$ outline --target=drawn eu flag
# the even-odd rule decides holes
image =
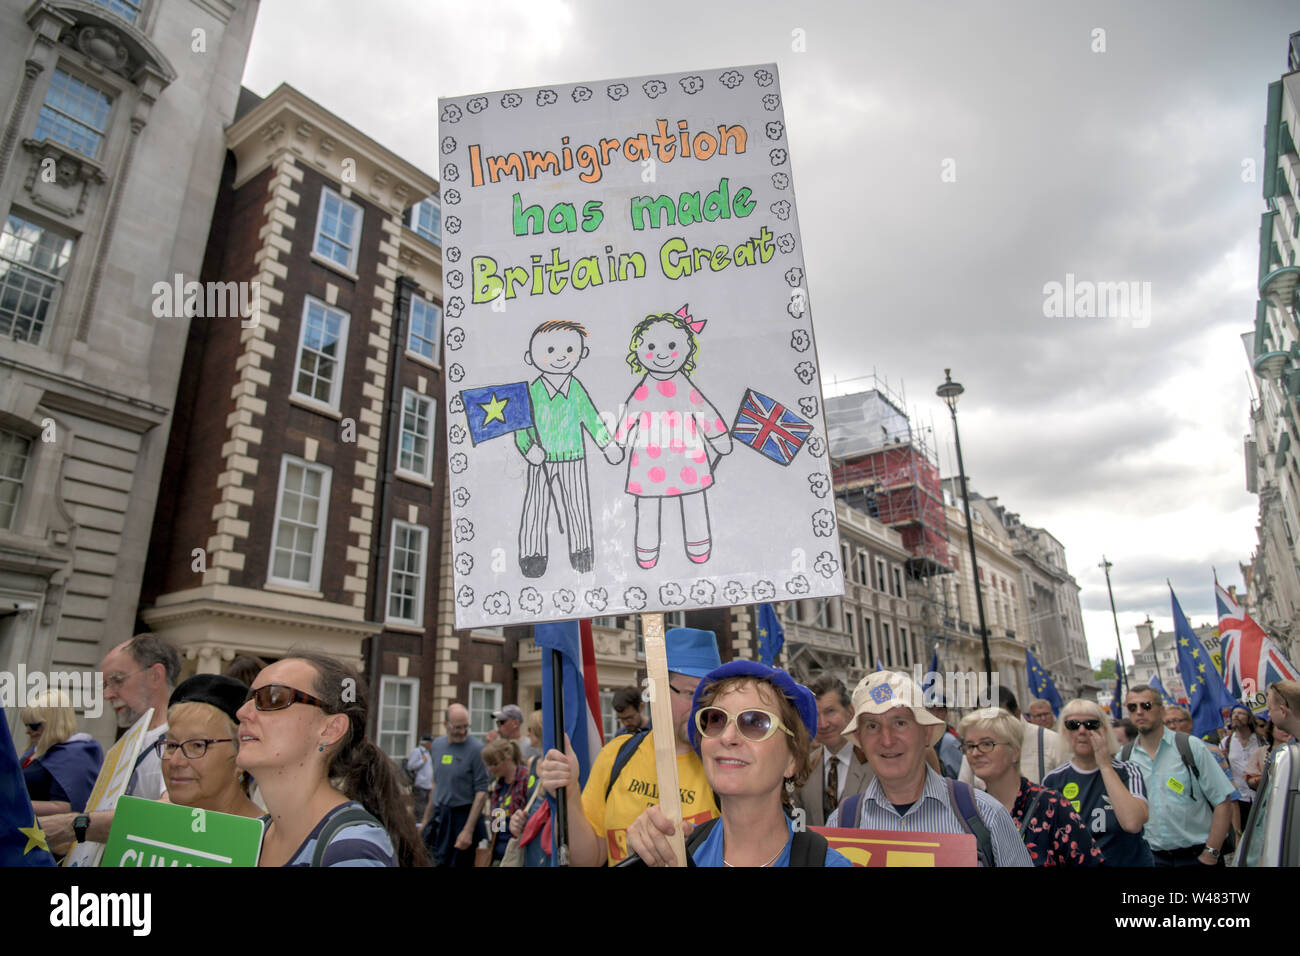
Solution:
[[[527,382],[464,389],[460,392],[464,406],[471,440],[475,444],[532,426],[533,422]]]
[[[1062,701],[1059,693],[1046,670],[1042,668],[1031,651],[1026,648],[1026,667],[1029,689],[1035,698],[1047,701],[1051,705],[1053,714],[1059,717]]]
[[[9,730],[3,707],[0,707],[0,866],[55,866],[44,835],[37,822]]]

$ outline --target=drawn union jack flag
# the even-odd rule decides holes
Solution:
[[[1265,692],[1268,685],[1278,680],[1298,680],[1297,669],[1285,658],[1263,630],[1216,580],[1215,591],[1218,609],[1220,638],[1223,657],[1225,684],[1237,699],[1262,712],[1266,706]]]
[[[789,465],[812,431],[812,426],[779,402],[748,388],[737,412],[732,431],[733,437],[781,465]]]

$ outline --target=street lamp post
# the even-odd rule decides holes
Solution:
[[[967,483],[957,422],[956,409],[957,399],[964,391],[964,387],[951,379],[950,369],[945,369],[946,380],[936,390],[937,396],[944,400],[951,413],[961,481],[963,502],[969,548],[972,565],[972,578],[975,595],[986,673],[987,686],[991,687],[993,682],[989,638],[985,622],[985,615],[978,573],[978,567]]]
[[[1120,671],[1123,666],[1122,646],[1109,571],[1113,565],[1103,555],[1103,559],[1099,567],[1103,568],[1107,582],[1108,592],[1117,641],[1117,654],[1116,665],[1117,669],[1116,680],[1116,695],[1122,678]]]

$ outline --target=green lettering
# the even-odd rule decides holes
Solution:
[[[577,230],[577,221],[576,212],[573,205],[569,203],[557,203],[551,210],[548,228],[551,233],[562,233],[573,232]]]
[[[598,257],[583,257],[576,261],[573,269],[571,279],[572,285],[575,290],[580,290],[592,286],[597,286],[603,283]]]
[[[692,270],[688,257],[683,263],[677,259],[687,251],[687,243],[680,237],[674,237],[669,239],[661,246],[660,253],[661,270],[666,278],[674,280],[686,275],[690,275]]]
[[[601,202],[593,200],[585,203],[583,207],[583,213],[582,230],[585,232],[591,232],[596,230],[603,221],[603,212],[601,208]]]
[[[736,192],[731,204],[732,212],[739,218],[744,218],[751,214],[756,206],[756,202],[751,199],[751,189],[748,187],[743,187]]]
[[[475,256],[472,261],[473,294],[472,301],[476,303],[488,302],[493,300],[502,292],[502,282],[496,273],[497,265],[495,260],[486,256]]]
[[[678,219],[678,225],[685,226],[704,221],[701,212],[701,201],[699,192],[693,193],[682,193],[679,198]]]
[[[516,193],[513,197],[513,231],[515,236],[521,236],[531,234],[537,235],[543,232],[544,213],[541,205],[533,205],[523,208],[521,194]]]
[[[633,197],[631,201],[631,223],[634,230],[641,230],[645,228],[647,210],[655,217],[650,222],[650,227],[654,229],[661,228],[664,224],[675,225],[676,221],[676,211],[673,201],[668,196],[661,196],[654,198],[647,196]]]
[[[710,222],[731,217],[728,206],[729,184],[727,177],[719,180],[718,188],[710,192],[706,197],[703,210],[705,219]]]

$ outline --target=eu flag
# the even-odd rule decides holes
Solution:
[[[20,767],[16,751],[10,735],[4,709],[0,705],[0,866],[55,866],[44,834],[38,824]]]
[[[931,658],[927,668],[927,674],[923,677],[922,686],[923,699],[927,702],[936,699],[932,693],[932,689],[938,680],[939,663],[938,652],[938,643],[933,650]],[[946,707],[946,698],[941,703]]]
[[[772,604],[765,603],[760,606],[758,621],[758,646],[760,662],[768,666],[774,666],[775,658],[782,648],[784,643],[784,631]]]
[[[1193,722],[1193,735],[1201,737],[1222,727],[1224,723],[1221,708],[1231,708],[1239,704],[1228,691],[1209,655],[1188,622],[1171,587],[1171,596],[1179,673],[1188,695]]]
[[[1049,701],[1054,716],[1059,715],[1062,703],[1059,693],[1049,675],[1040,665],[1031,651],[1026,648],[1026,669],[1029,689],[1035,698]]]
[[[475,445],[493,438],[532,426],[533,420],[527,383],[521,382],[503,385],[468,388],[460,392],[467,418],[468,430],[472,441]]]
[[[1165,688],[1157,675],[1152,673],[1146,684],[1160,693],[1164,703],[1166,706],[1178,703]]]
[[[1121,657],[1117,656],[1115,666],[1115,672],[1116,676],[1111,706],[1112,717],[1116,720],[1124,720],[1124,707],[1125,691],[1124,670]]]

